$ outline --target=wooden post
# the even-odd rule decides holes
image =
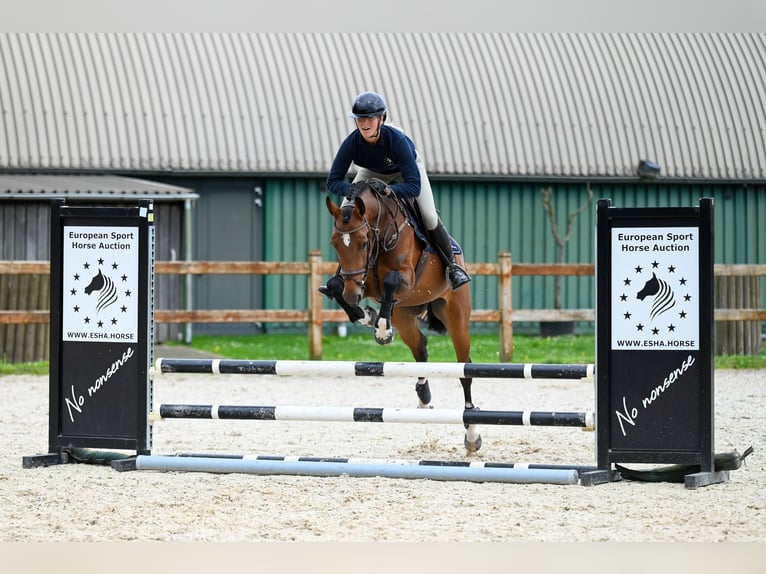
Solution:
[[[318,290],[321,284],[322,275],[321,274],[321,251],[317,250],[313,250],[309,252],[308,261],[309,265],[308,286],[309,328],[309,356],[311,360],[322,360],[322,334],[323,330],[322,313],[323,296]]]
[[[512,264],[510,252],[502,252],[498,254],[499,268],[500,272],[498,278],[499,283],[498,290],[498,301],[500,312],[500,348],[499,357],[501,362],[508,362],[512,361],[513,347],[512,300]]]

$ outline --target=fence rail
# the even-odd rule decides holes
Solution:
[[[311,358],[321,358],[322,327],[325,322],[347,322],[346,314],[340,309],[323,309],[323,296],[318,292],[323,276],[334,274],[338,264],[334,262],[322,262],[320,251],[311,251],[306,262],[192,261],[160,261],[155,263],[155,273],[159,275],[206,275],[229,274],[262,275],[307,275],[309,294],[308,308],[304,310],[272,309],[155,310],[154,317],[156,323],[218,323],[297,322],[309,324],[309,353]],[[512,309],[512,276],[592,276],[596,270],[593,264],[512,263],[510,252],[499,253],[497,263],[468,263],[467,268],[472,275],[496,276],[498,280],[498,309],[475,309],[471,315],[471,322],[498,323],[500,332],[500,361],[512,360],[513,322],[595,321],[595,309]],[[50,323],[49,311],[41,308],[27,310],[5,309],[11,303],[0,299],[0,324],[21,325]],[[0,261],[0,275],[45,275],[50,273],[50,264],[46,261]],[[766,308],[715,308],[714,321],[766,321]],[[715,276],[766,276],[766,265],[745,265],[716,264],[713,271]]]

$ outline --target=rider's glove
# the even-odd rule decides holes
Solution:
[[[394,192],[390,187],[380,180],[376,179],[369,179],[368,182],[369,187],[373,189],[377,194],[385,195],[389,196]]]

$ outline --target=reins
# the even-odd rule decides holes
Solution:
[[[375,269],[381,251],[387,253],[395,249],[399,242],[402,230],[410,223],[401,200],[395,195],[383,196],[368,186],[378,204],[378,211],[375,225],[370,225],[367,215],[363,215],[363,222],[355,228],[348,230],[343,230],[338,227],[337,221],[333,223],[335,228],[339,233],[349,235],[367,227],[367,250],[365,267],[351,271],[343,269],[340,264],[337,273],[345,280],[354,282],[361,286],[365,284],[369,271]],[[381,229],[381,222],[384,208],[388,214],[390,220],[386,228],[393,228],[393,232],[387,236]],[[373,273],[378,290],[380,291],[379,279],[377,273]],[[403,221],[397,225],[397,214],[403,214]],[[386,197],[392,197],[395,208],[391,207],[391,202],[385,201]],[[361,279],[353,279],[357,275],[362,275]]]

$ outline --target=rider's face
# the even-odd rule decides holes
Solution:
[[[382,119],[381,115],[376,117],[364,117],[356,118],[357,127],[363,138],[370,143],[375,143],[379,139],[380,133],[379,127],[382,123]]]

